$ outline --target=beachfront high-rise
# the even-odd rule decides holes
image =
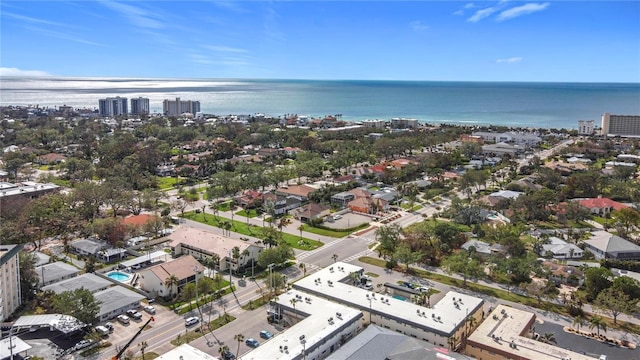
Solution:
[[[117,96],[117,97],[106,98],[104,99],[99,99],[99,114],[104,117],[111,116],[128,115],[128,107],[127,98]]]
[[[579,120],[578,125],[578,134],[581,135],[592,135],[594,132],[594,120]]]
[[[640,137],[640,115],[613,115],[609,113],[603,113],[601,123],[602,135],[609,136],[634,137]]]
[[[163,114],[169,116],[178,116],[185,113],[190,113],[194,115],[200,111],[200,101],[185,100],[181,100],[178,96],[175,101],[170,100],[166,99],[163,102]]]
[[[139,98],[133,98],[130,100],[131,104],[130,110],[131,114],[149,114],[149,98],[137,97]]]

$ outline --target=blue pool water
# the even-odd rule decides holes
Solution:
[[[398,295],[393,295],[392,297],[399,300],[404,301],[408,300],[406,299],[408,298]]]
[[[122,282],[125,282],[129,280],[131,276],[125,273],[115,271],[107,274],[108,277],[115,280]]]

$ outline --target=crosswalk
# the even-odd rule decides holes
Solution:
[[[299,261],[300,260],[304,259],[320,251],[322,251],[342,241],[342,239],[337,239],[335,240],[330,242],[325,244],[325,245],[314,250],[306,252],[301,254],[296,257]]]
[[[370,249],[368,249],[361,252],[346,258],[340,261],[347,262],[351,262],[356,260],[364,256],[369,256],[375,254],[375,252]]]

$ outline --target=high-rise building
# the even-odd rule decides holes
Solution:
[[[23,245],[0,245],[0,322],[5,321],[22,303],[20,284],[19,253]]]
[[[190,113],[194,115],[200,111],[200,101],[185,100],[181,100],[178,96],[175,101],[170,100],[166,99],[163,102],[163,114],[170,116],[177,116],[186,113]]]
[[[127,98],[121,97],[117,97],[107,98],[99,100],[99,112],[101,116],[109,116],[128,115],[128,107]]]
[[[149,114],[149,98],[137,97],[139,98],[134,98],[130,99],[131,106],[130,109],[130,113],[133,114]]]
[[[592,135],[594,131],[594,120],[579,120],[578,129],[578,134],[581,135]]]
[[[609,113],[603,113],[601,123],[602,135],[629,137],[640,137],[640,115],[613,115]]]

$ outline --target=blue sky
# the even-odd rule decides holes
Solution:
[[[640,82],[640,1],[511,1],[477,2],[453,1],[180,1],[19,1],[3,0],[0,4],[0,63],[3,75],[38,74],[75,76],[190,78],[340,79],[499,81]]]

